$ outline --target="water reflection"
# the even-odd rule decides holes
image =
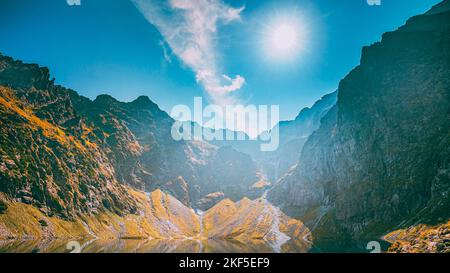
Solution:
[[[82,240],[78,241],[81,247],[81,253],[200,253],[271,253],[275,251],[269,242],[262,240],[241,241],[235,240],[198,240],[188,239],[182,240],[178,239],[168,240],[160,240],[126,239],[110,240],[98,239],[94,240]],[[71,251],[67,249],[68,240],[55,239],[53,240],[10,240],[0,241],[0,252],[21,253],[67,253]],[[281,247],[283,253],[304,253],[310,251],[310,246],[307,242],[295,240],[290,240]]]

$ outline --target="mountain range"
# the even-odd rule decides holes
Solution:
[[[196,252],[209,247],[217,252],[219,244],[204,244],[205,239],[224,239],[245,242],[262,240],[269,243],[270,251],[288,251],[292,248],[308,251],[312,248],[335,251],[362,250],[369,240],[384,240],[392,244],[389,250],[399,252],[450,252],[450,137],[450,0],[445,0],[426,13],[412,18],[399,29],[384,34],[380,42],[363,48],[360,64],[341,81],[336,92],[324,96],[311,107],[303,109],[294,120],[279,122],[280,148],[273,152],[260,152],[259,141],[176,141],[171,137],[172,118],[147,97],[142,96],[131,102],[121,102],[108,95],[101,95],[92,100],[80,95],[75,91],[55,84],[48,69],[0,55],[0,238],[94,238],[98,240],[116,238],[190,239],[201,243],[185,247]],[[40,249],[57,250],[60,246],[49,244]],[[7,243],[0,248],[9,249],[15,243]]]

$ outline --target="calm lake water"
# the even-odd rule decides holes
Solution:
[[[115,240],[91,240],[70,241],[66,240],[0,240],[0,252],[21,253],[68,253],[74,251],[71,245],[79,247],[81,253],[273,253],[278,248],[263,240],[254,240],[245,242],[234,240],[194,240],[190,239],[182,240],[178,239],[168,240],[121,239]],[[353,252],[368,253],[372,251],[367,249],[367,242],[361,242],[343,245],[334,243],[322,247],[311,246],[308,242],[291,239],[281,246],[281,253],[288,253],[327,252]],[[386,251],[391,244],[384,241],[379,241],[382,252]]]
[[[0,241],[0,252],[21,253],[70,253],[72,248],[69,245],[74,245],[76,249],[79,245],[82,253],[272,253],[276,248],[266,241],[260,240],[255,240],[243,242],[234,240],[204,240],[204,241],[188,239],[184,240],[177,239],[169,240],[120,239],[118,240],[106,240],[98,239],[96,240],[84,240],[76,242],[64,240],[10,240]],[[290,240],[281,246],[281,252],[286,253],[302,253],[309,252],[311,248],[307,242],[294,240]]]

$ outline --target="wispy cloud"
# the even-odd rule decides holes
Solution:
[[[172,60],[164,41],[160,41],[160,43],[159,43],[163,51],[163,56],[165,61],[169,63],[172,63]]]
[[[245,83],[245,78],[239,75],[232,77],[224,74],[219,65],[216,41],[219,24],[227,24],[234,21],[240,20],[240,14],[244,8],[234,8],[226,4],[220,0],[131,0],[150,23],[154,25],[159,31],[174,54],[196,73],[196,79],[204,88],[215,102],[222,104],[226,101],[229,102],[229,98],[231,93],[241,88]]]

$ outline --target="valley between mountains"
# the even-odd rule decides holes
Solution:
[[[360,63],[340,83],[336,91],[326,95],[309,108],[303,109],[294,120],[279,122],[280,148],[273,152],[260,152],[258,141],[175,141],[171,136],[172,118],[147,97],[142,96],[131,102],[121,102],[107,94],[91,100],[68,88],[55,84],[47,68],[25,63],[0,54],[0,252],[65,252],[67,241],[78,240],[86,252],[306,252],[310,251],[341,252],[349,251],[368,252],[366,246],[369,241],[387,242],[384,250],[392,252],[450,252],[450,0],[444,0],[426,13],[413,17],[396,30],[384,34],[380,41],[363,48]]]
[[[204,142],[177,142],[171,139],[170,131],[173,120],[145,96],[129,103],[123,103],[105,95],[91,101],[71,90],[53,84],[47,69],[0,56],[0,105],[2,125],[0,215],[0,248],[6,251],[63,251],[68,240],[86,240],[83,250],[90,244],[119,240],[170,241],[171,248],[188,239],[196,248],[187,247],[184,251],[229,251],[306,252],[311,246],[311,234],[301,221],[288,217],[266,200],[264,193],[268,183],[249,155],[237,151],[230,147],[220,147]],[[16,247],[19,241],[22,246],[24,241],[29,243],[29,248]],[[59,249],[51,247],[60,242]]]

